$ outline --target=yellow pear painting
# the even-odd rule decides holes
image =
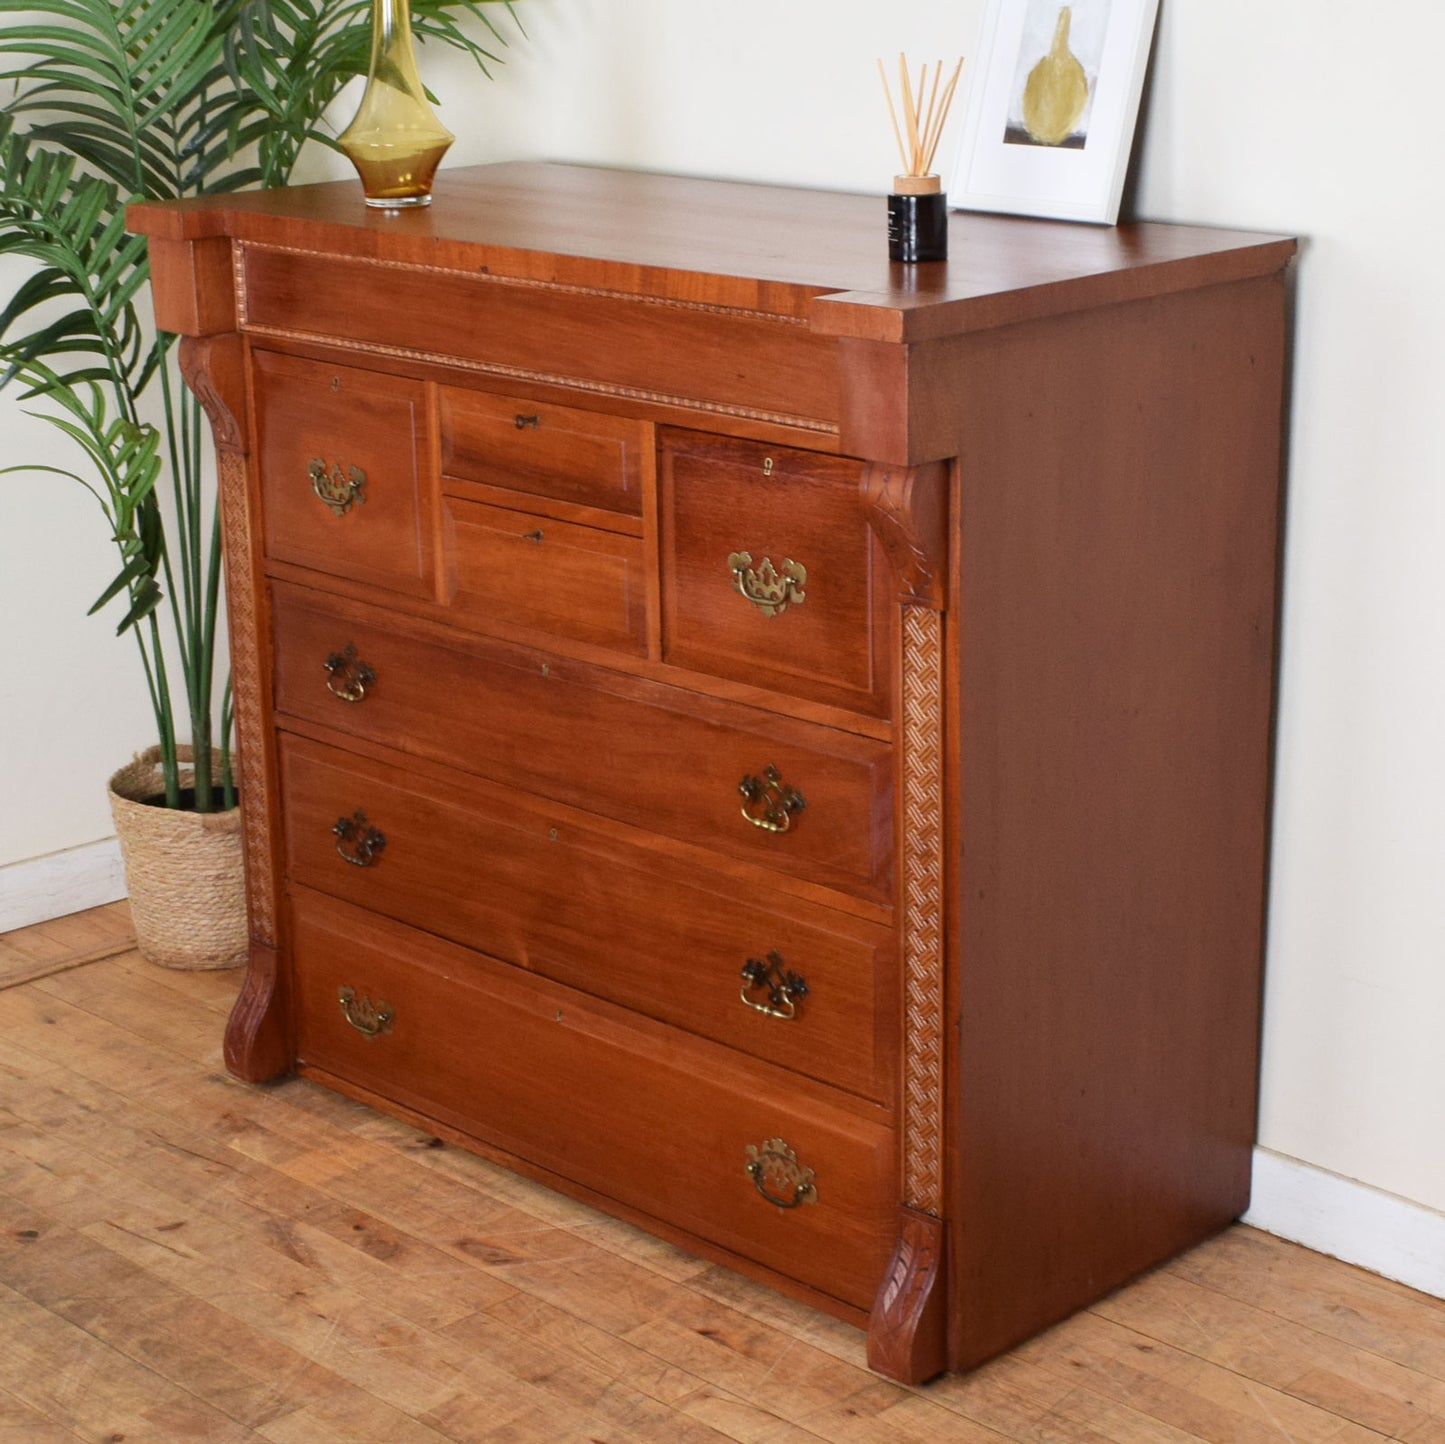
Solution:
[[[1078,0],[1062,5],[1056,0],[1029,0],[1004,140],[1009,143],[1082,150],[1087,141],[1087,124],[1109,10],[1109,0]]]
[[[1089,86],[1083,67],[1069,49],[1071,6],[1064,6],[1059,9],[1052,45],[1048,53],[1040,59],[1030,72],[1024,88],[1022,112],[1025,126],[1030,136],[1039,144],[1054,146],[1066,140],[1083,114],[1089,97]]]

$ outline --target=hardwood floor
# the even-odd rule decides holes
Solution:
[[[66,967],[53,924],[0,938],[0,1444],[86,1440],[394,1444],[444,1440],[506,1444],[655,1440],[663,1444],[925,1444],[999,1440],[1331,1444],[1445,1444],[1445,1304],[1246,1228],[1236,1228],[974,1374],[907,1391],[865,1371],[862,1334],[301,1080],[256,1089],[231,1080],[220,1065],[220,1032],[240,975],[163,972],[130,951],[123,906],[66,921],[77,954],[102,960]],[[61,967],[42,976],[2,967],[16,956]]]

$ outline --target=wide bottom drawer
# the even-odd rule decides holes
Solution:
[[[855,1306],[869,1308],[884,1265],[894,1212],[894,1133],[881,1112],[717,1047],[336,901],[295,888],[291,900],[299,1061],[368,1089],[626,1205]]]

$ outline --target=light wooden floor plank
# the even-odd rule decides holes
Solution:
[[[981,1370],[908,1391],[868,1373],[859,1331],[305,1081],[247,1088],[223,1073],[219,1039],[240,975],[160,971],[125,948],[125,911],[113,908],[0,939],[0,1444],[58,1444],[106,1439],[339,1444],[1046,1444],[1445,1444],[1445,1304],[1250,1230],[1236,1228]],[[7,987],[3,968],[18,959],[46,973]]]

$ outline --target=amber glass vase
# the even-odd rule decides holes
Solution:
[[[417,69],[408,0],[373,0],[373,33],[367,83],[358,112],[338,142],[360,174],[367,206],[392,208],[429,205],[433,178],[439,162],[456,137],[439,122],[429,103]]]

